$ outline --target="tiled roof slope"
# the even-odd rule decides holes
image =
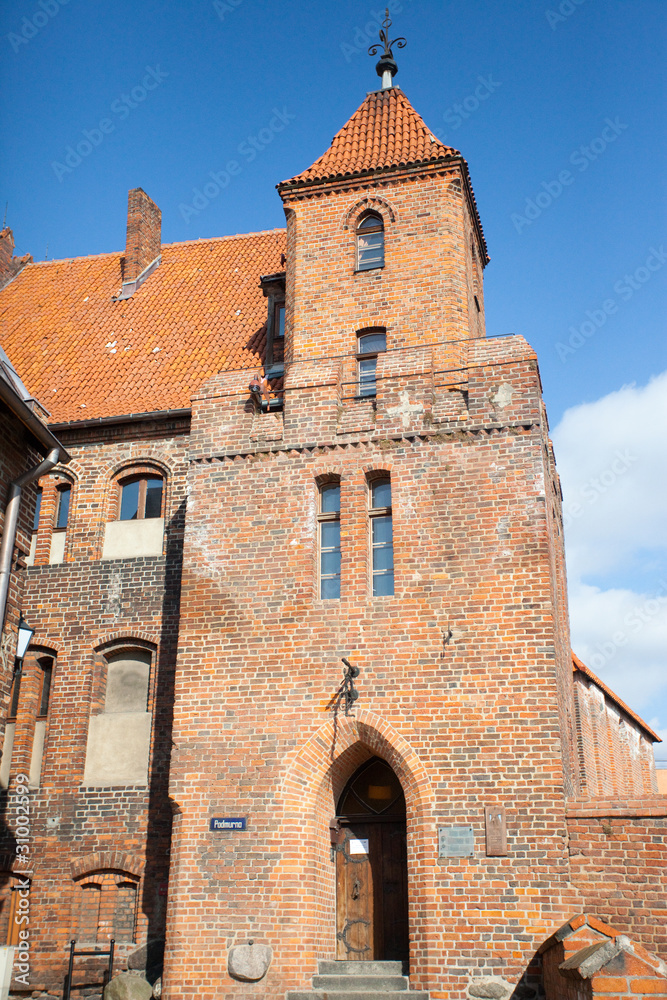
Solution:
[[[619,707],[631,718],[651,737],[653,742],[662,742],[661,738],[644,722],[642,718],[631,709],[588,667],[572,652],[572,657],[573,671],[579,671],[586,676],[596,685]]]
[[[253,366],[264,359],[266,302],[258,283],[261,275],[281,271],[281,255],[285,250],[285,230],[271,231],[162,246],[162,262],[130,299],[114,302],[121,288],[121,253],[28,264],[0,294],[0,341],[28,388],[50,410],[52,423],[188,407],[193,393],[206,380],[220,371]]]
[[[450,156],[459,156],[458,151],[445,145],[434,136],[401,90],[395,87],[387,90],[369,93],[362,104],[334,138],[330,147],[311,167],[280,185],[321,181],[358,174],[362,172],[434,161]]]

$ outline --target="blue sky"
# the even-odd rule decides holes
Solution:
[[[491,258],[484,284],[488,333],[522,333],[537,351],[552,428],[571,412],[560,448],[586,433],[593,406],[608,398],[627,403],[635,421],[651,420],[656,392],[632,396],[667,368],[664,322],[667,235],[663,178],[665,174],[665,5],[657,0],[516,0],[502,5],[486,0],[458,4],[393,0],[393,35],[406,35],[397,81],[430,127],[467,157]],[[36,260],[123,249],[127,190],[141,185],[161,207],[165,243],[283,226],[284,218],[274,184],[313,163],[378,79],[366,49],[376,37],[381,5],[340,0],[334,5],[297,2],[279,5],[258,0],[192,0],[186,3],[74,0],[23,0],[0,13],[2,107],[0,208],[14,232],[18,252],[31,252]],[[576,563],[579,582],[604,594],[622,590],[642,601],[667,579],[665,545],[661,536],[618,548],[619,558]],[[575,472],[571,453],[563,453],[564,489],[576,490],[605,468],[601,456],[616,430],[598,453],[584,449]],[[223,191],[194,212],[194,194],[233,160],[240,166]],[[653,687],[643,697],[646,712],[659,705],[658,722],[667,728],[667,691]],[[615,538],[639,512],[623,508],[602,545],[617,551]],[[76,146],[83,141],[91,150],[77,162]],[[601,507],[584,508],[597,521]]]

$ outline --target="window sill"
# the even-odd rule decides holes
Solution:
[[[363,274],[376,271],[382,271],[386,265],[382,264],[383,265],[377,265],[373,267],[367,268],[357,268],[354,270],[354,274]]]

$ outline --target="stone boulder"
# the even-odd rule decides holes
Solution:
[[[468,987],[468,995],[475,1000],[507,1000],[511,995],[513,991],[513,986],[501,977],[495,977],[489,976],[471,980]]]
[[[269,968],[272,958],[272,950],[270,946],[256,944],[252,941],[245,945],[235,946],[230,949],[228,956],[228,972],[231,977],[242,982],[257,982],[265,976]]]
[[[151,939],[144,945],[138,948],[128,956],[128,969],[142,971],[149,983],[153,984],[162,976],[165,944],[164,939]]]
[[[153,988],[143,977],[129,973],[121,973],[110,981],[104,991],[104,1000],[152,1000]]]

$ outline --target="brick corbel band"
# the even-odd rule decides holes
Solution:
[[[140,879],[143,873],[145,864],[144,860],[130,854],[118,851],[100,851],[89,854],[78,860],[71,863],[72,878],[76,880],[84,875],[104,870],[121,871]]]

